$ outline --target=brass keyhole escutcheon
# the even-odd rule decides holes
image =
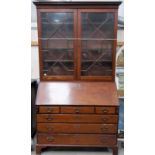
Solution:
[[[102,121],[105,122],[109,119],[106,118],[102,118]]]
[[[76,108],[75,111],[75,113],[80,113],[80,108]]]

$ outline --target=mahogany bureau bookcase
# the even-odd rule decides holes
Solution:
[[[118,153],[117,143],[118,117],[118,104],[117,91],[115,81],[115,62],[117,38],[117,29],[118,7],[122,2],[75,2],[47,1],[33,1],[37,8],[38,33],[39,51],[40,77],[40,82],[37,93],[36,104],[38,108],[37,117],[37,135],[36,154],[41,154],[41,149],[48,147],[107,147],[113,149],[113,155],[117,155]]]

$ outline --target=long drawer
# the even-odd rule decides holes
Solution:
[[[115,145],[116,143],[116,135],[111,135],[95,134],[38,134],[37,136],[37,140],[38,144],[45,144],[62,145],[108,145]]]
[[[79,122],[84,123],[109,123],[114,124],[112,123],[116,124],[118,120],[118,116],[116,115],[94,115],[88,114],[90,115],[83,114],[77,115],[79,114],[37,114],[37,122],[56,122],[65,123],[70,122],[75,123]]]
[[[37,131],[40,132],[45,133],[43,132],[48,133],[67,133],[65,134],[70,133],[116,133],[117,131],[117,125],[115,124],[79,124],[78,122],[78,124],[56,123],[38,123],[37,126]]]
[[[83,113],[87,114],[88,113],[94,113],[94,107],[90,106],[61,106],[61,113],[69,113],[67,114],[72,113],[78,114],[79,112],[79,114]]]

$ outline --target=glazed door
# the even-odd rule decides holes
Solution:
[[[90,80],[113,80],[115,75],[115,67],[114,69],[115,60],[116,36],[117,38],[116,33],[117,26],[116,19],[117,15],[115,11],[116,10],[110,9],[103,10],[99,9],[82,9],[78,11],[78,20],[79,24],[78,25],[79,29],[78,33],[79,43],[78,49],[79,57],[79,68],[78,75],[81,80],[83,79],[85,80],[89,79]]]
[[[76,75],[76,60],[75,62],[76,54],[76,47],[75,49],[76,43],[76,29],[77,31],[76,24],[76,15],[77,11],[76,10],[68,9],[41,9],[39,10],[38,11],[38,17],[39,35],[40,65],[40,74],[41,80],[71,80],[75,79]]]

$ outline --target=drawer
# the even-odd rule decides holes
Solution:
[[[77,113],[75,114],[82,113],[94,113],[94,107],[88,106],[62,106],[61,109],[61,113]]]
[[[100,106],[102,107],[95,107],[95,112],[101,114],[116,114],[116,109],[118,108],[114,107],[104,107]]]
[[[37,140],[38,144],[44,144],[61,145],[59,146],[66,145],[84,145],[88,146],[93,145],[95,146],[100,145],[104,146],[115,145],[116,143],[116,135],[111,135],[95,134],[38,134],[37,136]]]
[[[39,113],[59,113],[59,107],[57,106],[40,106],[39,109]]]
[[[85,123],[103,123],[116,124],[118,120],[118,116],[116,115],[92,115],[86,114],[88,115],[80,114],[81,115],[75,114],[37,114],[37,122],[50,122],[65,123],[70,122],[75,123],[79,122],[80,124],[80,122]]]
[[[44,132],[49,133],[67,133],[65,134],[70,133],[112,133],[110,134],[114,133],[117,133],[117,125],[115,124],[79,124],[78,122],[78,124],[56,123],[38,123],[37,126],[37,131],[39,132],[46,133]]]

